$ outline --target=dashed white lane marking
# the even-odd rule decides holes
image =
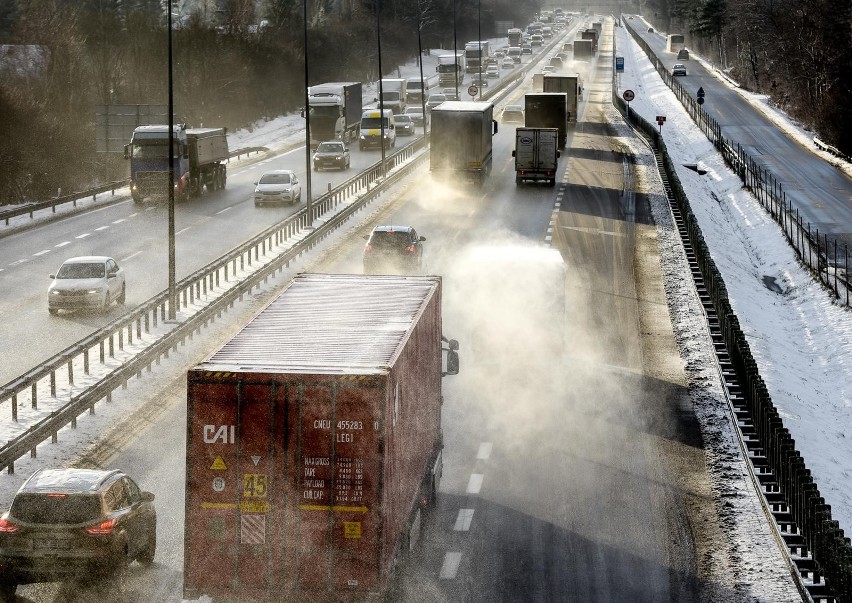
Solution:
[[[440,572],[440,579],[454,579],[457,574],[461,559],[461,552],[446,552]]]
[[[142,253],[142,251],[141,250],[131,254],[121,259],[122,262],[125,262],[134,257]]]
[[[101,231],[105,230],[109,228],[108,224],[107,226],[102,226],[95,229],[95,231]]]
[[[232,209],[231,205],[215,213],[215,215],[218,215],[228,211]]]
[[[469,494],[479,494],[483,481],[483,474],[471,474],[468,485],[466,491]]]
[[[472,519],[474,513],[474,509],[460,509],[458,513],[454,528],[455,531],[469,531]]]
[[[491,451],[492,453],[493,444],[489,442],[484,442],[486,443],[481,443],[476,458],[480,460],[486,460],[490,457]]]
[[[123,218],[112,221],[112,224],[119,224],[127,220],[125,219],[127,218]]]
[[[53,250],[48,250],[50,249],[46,250],[43,250],[39,252],[33,254],[34,257],[37,257],[51,252]]]
[[[29,258],[23,258],[25,259],[20,259],[9,264],[9,267],[16,266],[24,263],[29,260],[27,259]]]
[[[175,233],[176,236],[181,234],[189,230],[190,228],[191,227],[187,227],[185,228],[180,230]]]
[[[57,248],[60,248],[68,245],[72,242],[68,241],[64,241],[66,242],[62,242],[54,246]]]
[[[77,236],[74,238],[81,239],[85,238],[91,235],[91,233],[85,233]]]

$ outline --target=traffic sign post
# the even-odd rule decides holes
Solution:
[[[632,101],[635,97],[635,92],[629,89],[627,89],[623,91],[622,95],[623,99],[627,102],[628,110],[628,120],[629,118],[629,107],[630,101]]]
[[[470,85],[468,89],[467,90],[468,94],[472,97],[475,98],[478,92],[478,89],[476,85]]]
[[[666,120],[665,116],[658,115],[657,117],[656,115],[656,120],[659,127],[659,130],[661,134],[661,131],[662,127]]]
[[[697,102],[700,106],[704,104],[705,91],[703,89],[703,87],[699,87],[697,91]]]
[[[623,72],[624,70],[624,57],[620,56],[616,56],[618,57],[615,57],[615,64],[616,72]]]

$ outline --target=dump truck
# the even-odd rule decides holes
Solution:
[[[579,39],[581,40],[574,40],[573,46],[574,48],[573,55],[574,61],[583,60],[591,61],[594,55],[593,46],[593,40]]]
[[[569,74],[545,74],[543,78],[543,92],[559,92],[567,94],[567,120],[569,125],[573,125],[577,123],[579,101],[582,96],[582,78],[580,74],[576,73]]]
[[[416,544],[426,515],[434,508],[442,472],[441,377],[458,372],[458,343],[442,337],[442,282],[439,276],[379,276],[331,274],[300,274],[279,295],[215,353],[187,372],[185,513],[183,599],[192,600],[274,602],[305,601],[380,600],[402,555]]]
[[[562,93],[541,92],[543,93],[526,93],[525,98],[525,127],[532,128],[556,128],[559,132],[558,145],[560,149],[565,147],[567,142],[567,123],[568,119],[567,108],[567,95]]]
[[[490,102],[468,101],[446,101],[433,109],[431,113],[432,126],[430,146],[430,171],[435,174],[456,176],[482,185],[492,166],[493,135],[497,133],[497,123],[493,116],[493,106]]]
[[[516,175],[515,181],[517,186],[526,181],[543,181],[551,186],[555,185],[560,152],[558,148],[559,132],[557,128],[534,128],[520,127],[516,129],[515,148],[512,152]]]
[[[310,127],[310,149],[316,149],[321,142],[332,140],[341,140],[347,143],[357,138],[363,109],[362,86],[361,82],[329,82],[308,87],[308,100]]]
[[[173,183],[175,199],[181,201],[200,196],[204,187],[209,191],[225,188],[227,177],[225,162],[229,159],[229,153],[226,128],[188,128],[184,125],[174,125],[172,133],[174,148]],[[147,199],[167,199],[169,195],[169,125],[147,125],[137,127],[133,133],[130,143],[124,147],[124,158],[130,161],[130,190],[134,202],[140,203]]]

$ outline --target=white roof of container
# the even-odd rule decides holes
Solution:
[[[301,274],[296,277],[284,292],[264,309],[219,350],[196,368],[209,371],[302,373],[381,374],[387,371],[429,301],[440,287],[440,276],[377,276],[326,274]]]
[[[493,103],[481,101],[446,101],[434,108],[433,111],[437,110],[444,111],[484,111],[487,107],[492,106]]]

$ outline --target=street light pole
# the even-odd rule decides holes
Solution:
[[[417,25],[418,51],[418,60],[420,76],[421,98],[421,107],[423,118],[423,135],[426,136],[427,130],[426,99],[426,86],[423,75],[423,69],[422,60],[423,56],[422,49],[421,31],[422,25],[422,19],[421,0],[417,0],[417,6],[418,10]]]
[[[478,36],[479,58],[479,100],[482,101],[482,81],[484,57],[482,51],[481,18],[481,0],[478,0],[477,13],[478,11]]]
[[[384,116],[383,88],[382,81],[383,71],[382,71],[381,48],[380,25],[380,19],[381,1],[376,0],[376,26],[377,44],[378,68],[379,113],[380,137],[382,176],[386,177],[385,129]]]
[[[310,116],[309,93],[308,44],[308,23],[307,0],[303,0],[303,16],[304,70],[304,95],[306,124],[305,135],[305,151],[306,173],[305,181],[306,183],[306,209],[307,227],[312,226],[314,219],[313,213],[312,192],[311,186],[312,182],[311,162],[310,131],[311,125]]]
[[[176,289],[176,263],[175,240],[175,226],[174,165],[175,158],[174,147],[174,120],[173,79],[172,69],[173,61],[172,36],[172,0],[168,0],[168,143],[169,147],[168,156],[169,165],[168,176],[168,261],[168,320],[175,320],[177,300]]]
[[[455,71],[455,98],[459,100],[459,63],[457,55],[458,52],[457,47],[457,39],[456,16],[456,0],[453,0],[453,51]]]

